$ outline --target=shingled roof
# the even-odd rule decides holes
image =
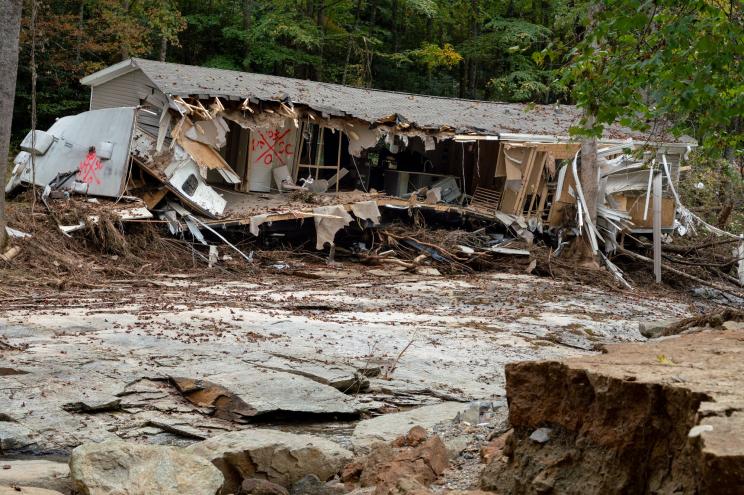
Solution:
[[[95,86],[137,69],[141,70],[159,90],[168,95],[181,96],[240,98],[264,101],[290,101],[295,105],[303,105],[330,115],[355,117],[371,123],[382,120],[394,114],[417,128],[428,130],[454,129],[458,133],[486,135],[515,134],[564,137],[569,135],[569,129],[579,123],[582,110],[570,105],[541,105],[493,102],[420,95],[370,89],[260,74],[161,62],[132,58],[83,78],[81,82],[86,85]],[[620,126],[610,126],[605,131],[605,139],[646,139],[645,135]]]

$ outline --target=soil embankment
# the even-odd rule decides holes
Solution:
[[[509,419],[514,429],[503,451],[505,456],[493,461],[484,472],[483,487],[505,493],[706,493],[715,494],[740,493],[744,484],[744,388],[740,385],[744,364],[744,327],[741,323],[727,322],[724,330],[694,333],[640,344],[628,343],[609,345],[606,354],[573,358],[561,362],[549,361],[513,363],[506,366],[506,387],[510,410]]]

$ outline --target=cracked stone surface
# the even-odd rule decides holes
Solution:
[[[63,292],[53,298],[9,301],[0,308],[0,334],[11,344],[26,348],[0,352],[0,368],[19,371],[0,375],[0,442],[6,454],[65,455],[83,442],[123,438],[135,442],[183,446],[226,432],[253,427],[254,416],[223,417],[216,413],[227,395],[240,396],[247,405],[263,412],[259,417],[267,426],[292,431],[316,431],[349,447],[354,415],[366,417],[444,401],[490,400],[505,395],[504,364],[531,359],[557,359],[592,354],[604,343],[642,341],[637,320],[687,316],[693,308],[683,299],[656,300],[638,292],[615,293],[526,275],[486,274],[446,278],[405,274],[378,278],[355,266],[352,271],[337,265],[312,272],[323,277],[319,280],[286,276],[245,281],[159,276],[156,286],[134,287],[123,281],[106,288]],[[175,387],[172,377],[215,382],[230,393],[217,393],[200,403],[192,401]],[[367,389],[343,392],[340,383],[363,370],[369,371]],[[97,408],[118,401],[119,406],[78,413],[62,407],[76,402]],[[277,378],[265,381],[259,398],[250,396],[249,387],[259,374]],[[273,424],[275,413],[289,414],[303,424]],[[301,400],[289,384],[302,384]],[[326,415],[319,424],[308,413]],[[210,388],[192,392],[209,395]]]

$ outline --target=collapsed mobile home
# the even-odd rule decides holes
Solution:
[[[280,77],[135,59],[130,59],[85,77],[81,82],[90,88],[90,111],[60,119],[47,131],[31,132],[24,141],[6,191],[33,183],[45,190],[45,197],[71,193],[111,199],[122,221],[154,218],[167,222],[173,233],[184,231],[203,241],[203,231],[219,237],[222,229],[243,229],[256,237],[287,222],[313,218],[317,249],[333,244],[336,233],[356,219],[366,226],[378,225],[385,211],[426,210],[484,219],[500,223],[527,239],[534,232],[569,230],[586,233],[594,251],[614,249],[622,233],[682,230],[676,213],[681,205],[675,189],[686,154],[697,144],[692,140],[654,137],[615,125],[607,127],[599,142],[598,212],[596,226],[590,218],[577,171],[578,141],[570,136],[570,129],[579,123],[582,112],[574,106],[513,104],[445,98],[366,89]],[[130,207],[121,207],[121,198],[134,199]],[[81,226],[62,225],[67,234]]]

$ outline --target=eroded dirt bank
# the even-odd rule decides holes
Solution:
[[[606,354],[571,358],[566,360],[511,363],[506,366],[506,388],[513,431],[506,441],[504,456],[493,461],[484,470],[482,487],[504,493],[685,493],[740,494],[744,488],[744,324],[729,322],[726,330],[695,333],[639,344],[627,343],[608,345]]]

